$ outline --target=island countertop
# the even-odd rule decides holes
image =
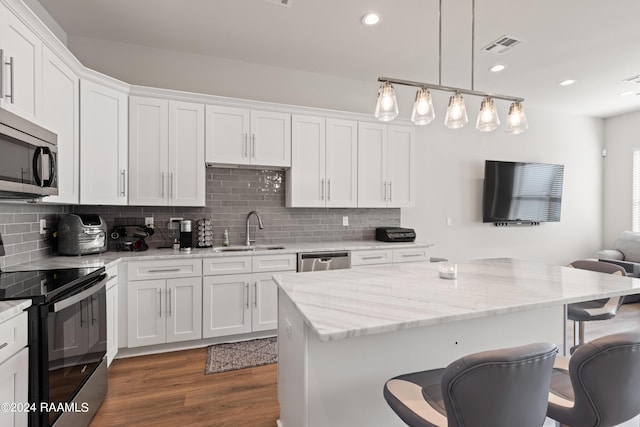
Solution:
[[[640,293],[640,279],[610,275],[572,268],[506,259],[492,259],[458,264],[457,280],[439,278],[437,264],[424,262],[297,274],[286,273],[273,275],[280,288],[292,301],[310,327],[321,341],[327,341],[488,316],[621,295]]]

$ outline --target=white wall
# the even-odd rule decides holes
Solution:
[[[640,111],[610,118],[605,120],[604,131],[605,147],[607,151],[604,173],[604,220],[603,235],[604,247],[611,248],[615,239],[623,231],[632,229],[632,149],[640,146]]]
[[[442,125],[447,94],[433,93],[438,116],[435,122],[418,130],[418,155],[416,159],[418,178],[416,207],[402,210],[403,225],[416,228],[420,241],[435,243],[432,254],[458,260],[473,258],[506,256],[560,264],[565,264],[577,258],[592,256],[602,246],[602,173],[603,121],[596,119],[527,109],[530,128],[526,134],[515,136],[506,135],[501,130],[491,134],[482,134],[474,129],[475,115],[481,99],[470,97],[467,101],[470,114],[470,125],[460,130],[448,130]],[[69,47],[86,66],[132,84],[153,86],[233,97],[365,113],[372,113],[378,82],[361,81],[221,59],[84,38],[69,37]],[[536,227],[496,227],[481,222],[483,166],[486,159],[565,163],[565,182],[561,222],[542,224]],[[407,118],[415,92],[407,88],[397,88],[401,114]],[[499,106],[503,119],[508,105],[500,102]],[[447,217],[452,218],[452,226],[446,226]]]

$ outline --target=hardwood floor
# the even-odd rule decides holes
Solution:
[[[144,426],[165,427],[188,426],[239,427],[245,426],[274,427],[280,413],[276,395],[277,369],[275,364],[209,375],[204,374],[207,348],[115,360],[109,370],[109,389],[107,398],[92,421],[90,427],[115,426]]]
[[[270,365],[204,376],[204,370],[207,348],[177,352],[115,360],[109,370],[109,391],[106,399],[91,423],[91,427],[167,426],[258,427],[275,427],[279,414],[279,408],[277,400],[277,365]],[[640,303],[623,305],[615,319],[588,323],[586,327],[585,339],[590,340],[600,336],[636,328],[640,325]],[[570,348],[572,341],[572,322],[568,322],[568,340]]]

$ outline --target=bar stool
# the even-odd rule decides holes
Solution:
[[[573,353],[578,346],[584,344],[584,322],[589,321],[606,320],[615,317],[624,300],[624,296],[585,302],[569,304],[567,308],[567,317],[574,322],[574,345],[569,352]],[[585,260],[579,260],[571,263],[569,267],[605,273],[610,274],[626,276],[626,270],[621,266],[604,262]]]
[[[410,427],[442,426],[457,427],[540,427],[545,422],[549,388],[557,347],[550,343],[536,343],[523,346],[476,353],[458,359],[445,368],[400,375],[387,381],[383,391],[385,399],[393,411]]]
[[[577,427],[605,427],[618,425],[640,414],[640,332],[625,332],[596,339],[578,347],[570,358],[558,357],[552,377],[547,414],[551,418],[565,425]]]

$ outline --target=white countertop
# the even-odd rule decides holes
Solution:
[[[171,249],[151,249],[140,252],[120,252],[108,251],[101,254],[97,254],[78,256],[54,256],[37,260],[22,264],[6,267],[4,271],[11,271],[59,268],[90,267],[112,266],[121,261],[130,260],[158,260],[178,257],[193,258],[228,256],[253,256],[307,252],[350,250],[348,251],[383,249],[422,248],[433,246],[429,243],[390,243],[375,241],[336,241],[334,242],[283,244],[286,249],[270,250],[246,251],[216,252],[216,248],[193,248],[190,252],[178,251]]]
[[[327,341],[488,316],[498,314],[627,294],[640,293],[640,279],[605,274],[571,268],[505,259],[495,259],[458,264],[457,280],[439,278],[437,263],[422,262],[300,274],[286,273],[273,275],[279,286],[291,299],[320,340]]]
[[[8,301],[0,301],[0,322],[2,322],[7,319],[8,319],[30,307],[32,303],[31,300],[10,300]]]

